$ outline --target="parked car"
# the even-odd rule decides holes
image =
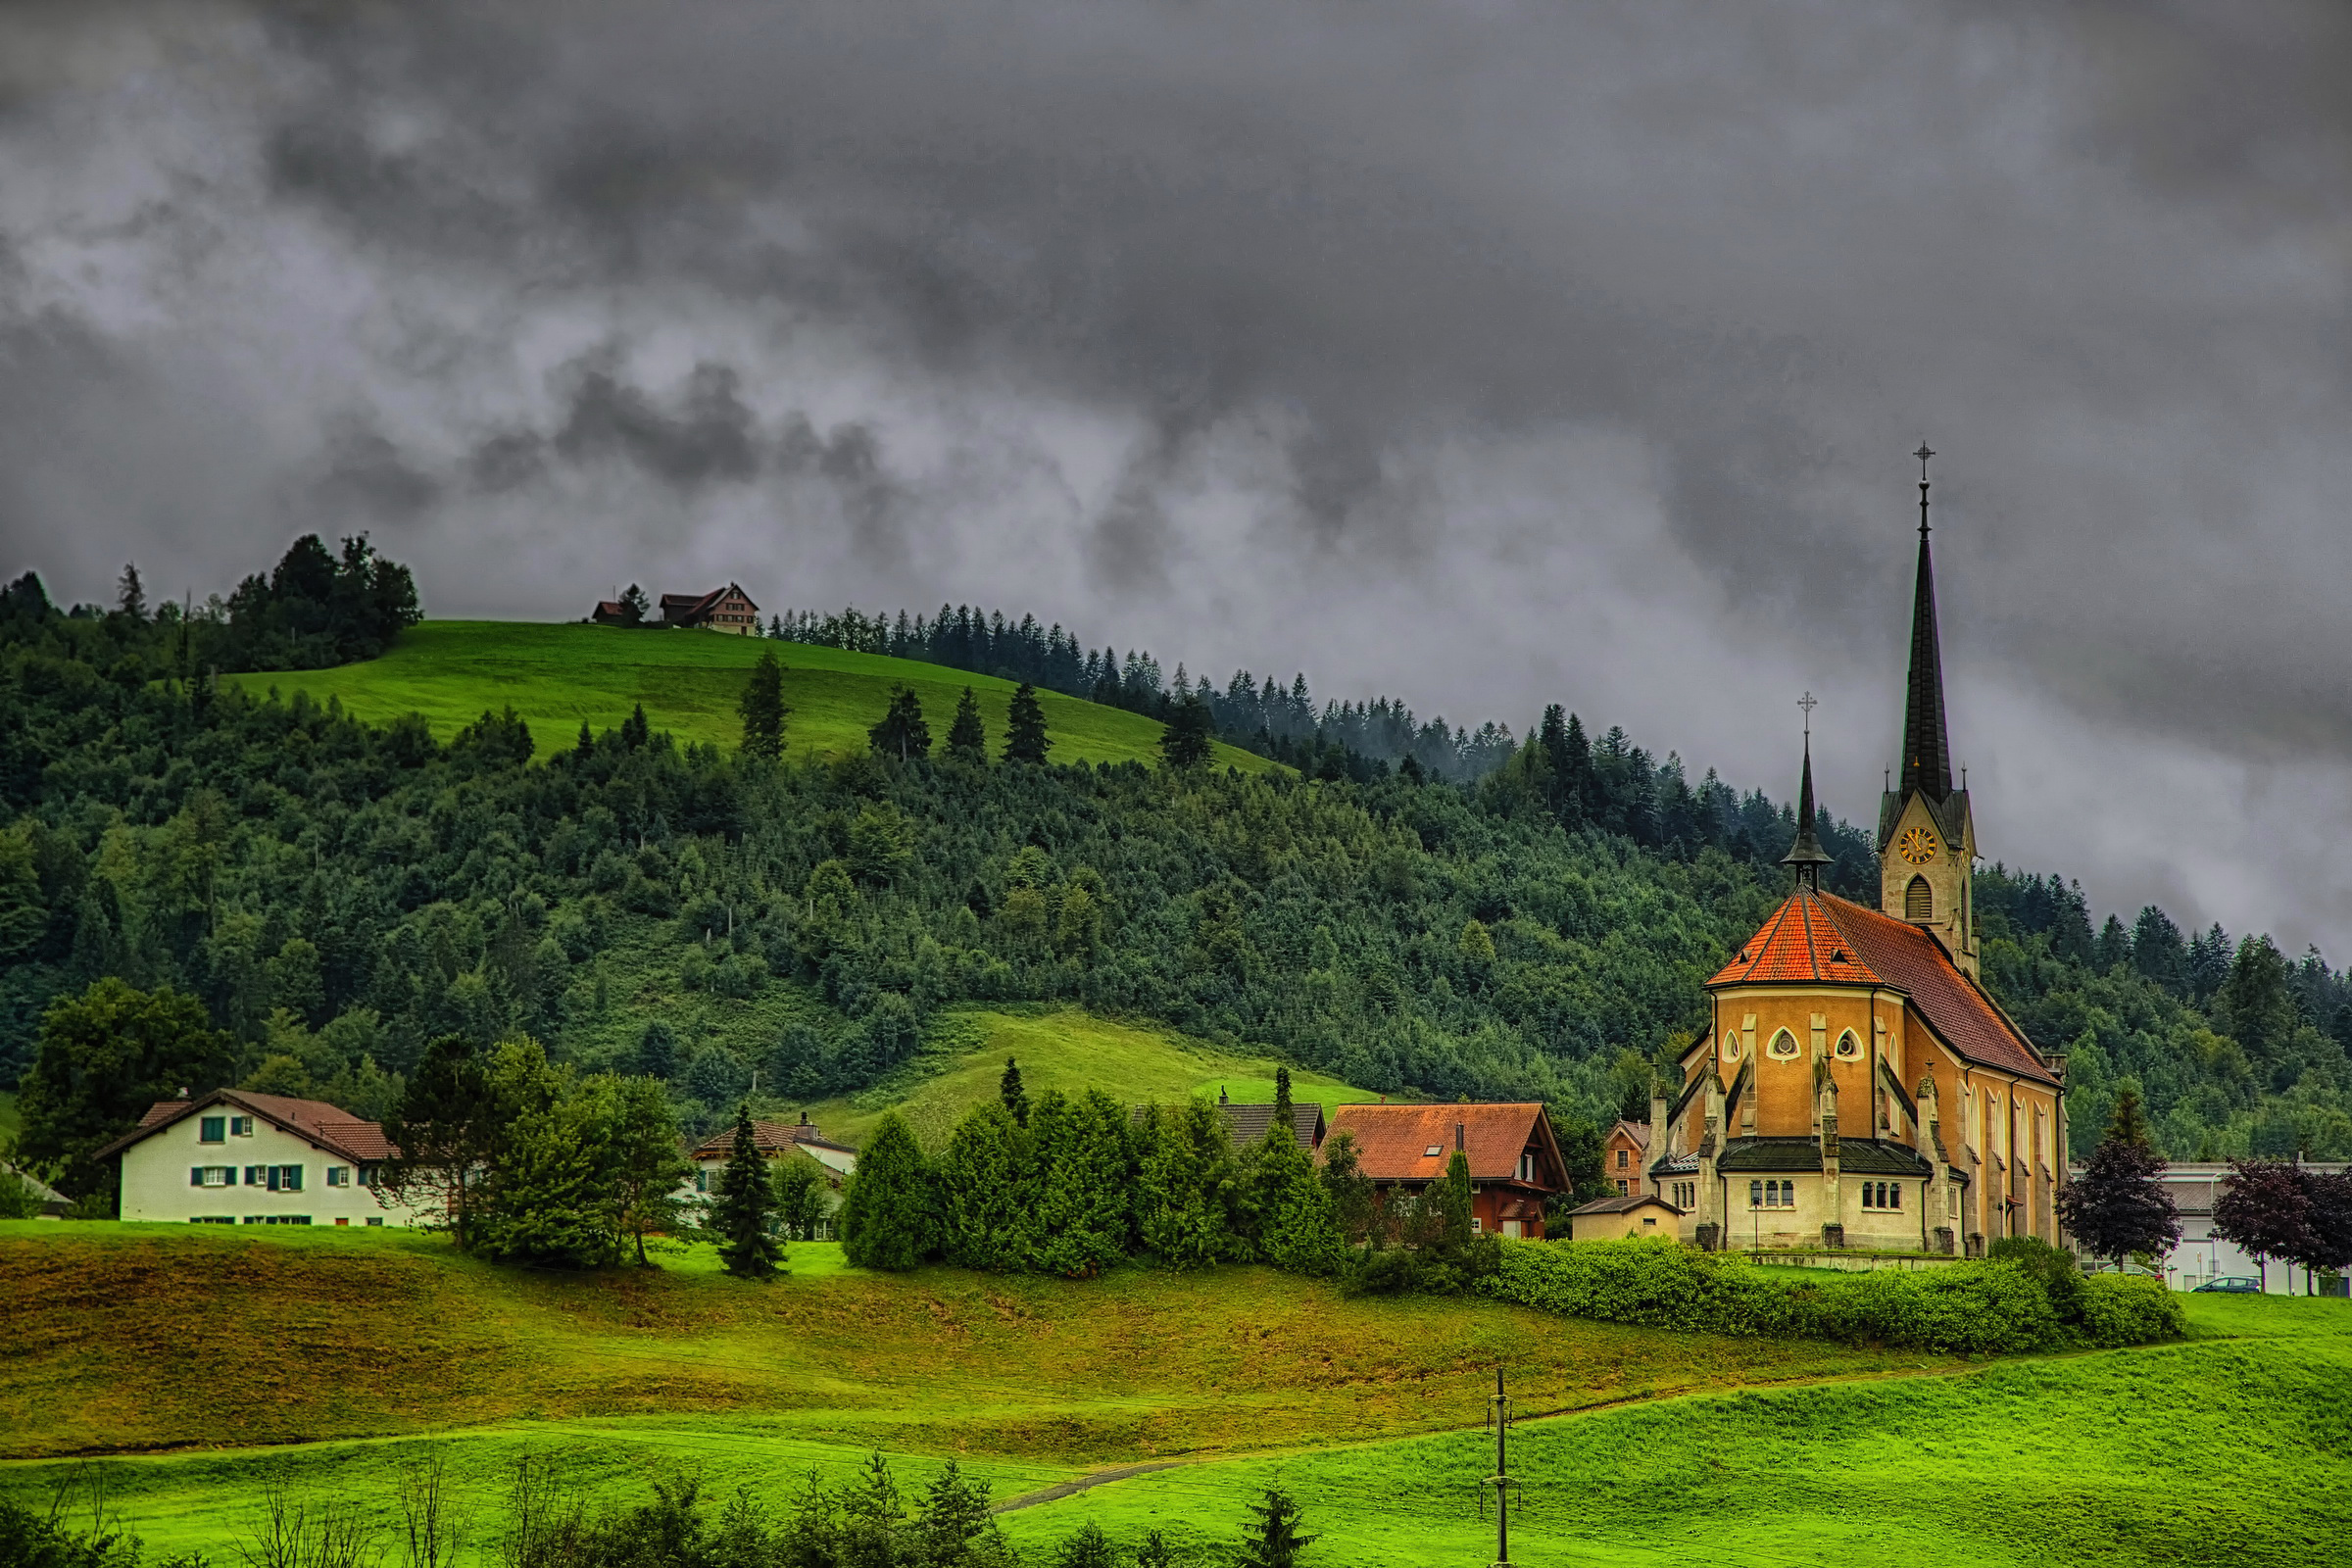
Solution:
[[[2261,1281],[2254,1276],[2221,1276],[2194,1288],[2194,1293],[2229,1293],[2261,1294],[2263,1289]]]

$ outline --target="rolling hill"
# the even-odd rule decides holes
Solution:
[[[575,623],[429,620],[408,630],[385,657],[328,669],[221,676],[252,694],[305,692],[372,723],[419,713],[443,742],[485,712],[512,706],[528,723],[540,754],[569,743],[583,720],[596,730],[616,727],[642,703],[653,725],[679,739],[733,749],[741,737],[737,704],[748,669],[763,651],[773,651],[786,667],[787,752],[793,759],[838,756],[865,749],[867,728],[880,718],[895,685],[911,686],[921,701],[937,747],[942,747],[958,696],[967,684],[975,690],[994,753],[1001,745],[1014,683],[937,665],[817,646],[675,630],[631,630]],[[1161,723],[1142,715],[1040,690],[1056,762],[1157,762]],[[1250,772],[1279,769],[1279,764],[1218,742],[1212,760]]]

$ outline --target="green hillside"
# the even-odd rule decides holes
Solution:
[[[843,1267],[832,1247],[795,1247],[792,1277],[758,1288],[713,1273],[707,1252],[665,1253],[662,1272],[566,1275],[493,1269],[406,1232],[209,1233],[187,1227],[0,1223],[0,1318],[14,1325],[0,1396],[0,1494],[38,1501],[99,1455],[112,1503],[154,1548],[197,1546],[227,1560],[270,1474],[357,1501],[388,1521],[399,1459],[440,1444],[473,1503],[491,1515],[513,1458],[552,1456],[580,1489],[613,1503],[644,1498],[650,1479],[687,1466],[721,1497],[740,1485],[780,1513],[810,1469],[838,1479],[879,1447],[912,1494],[952,1455],[1009,1502],[1004,1531],[1032,1563],[1089,1518],[1129,1546],[1154,1527],[1200,1553],[1231,1542],[1257,1488],[1276,1482],[1298,1494],[1320,1541],[1306,1565],[1400,1567],[1492,1560],[1493,1521],[1478,1511],[1494,1449],[1481,1423],[1494,1367],[1505,1367],[1523,1419],[1513,1438],[1513,1558],[1526,1563],[1770,1564],[2284,1564],[2329,1560],[2352,1500],[2352,1438],[2334,1392],[2352,1372],[2352,1312],[2328,1299],[2188,1298],[2196,1337],[2183,1345],[1981,1365],[1921,1353],[1698,1336],[1545,1317],[1491,1303],[1422,1298],[1348,1299],[1317,1283],[1246,1267],[1183,1276],[1126,1268],[1086,1284],[934,1268],[887,1277]],[[1160,1467],[1029,1505],[1044,1489],[1137,1466]],[[466,1561],[496,1561],[496,1527],[484,1522]]]
[[[1196,1094],[1214,1099],[1221,1091],[1238,1102],[1265,1102],[1273,1101],[1275,1061],[1233,1054],[1171,1030],[1115,1023],[1073,1008],[956,1011],[942,1022],[935,1041],[911,1069],[868,1090],[809,1106],[811,1118],[829,1134],[858,1142],[892,1107],[902,1111],[927,1147],[939,1148],[965,1110],[998,1098],[1002,1071],[1008,1055],[1019,1060],[1025,1091],[1033,1098],[1054,1088],[1071,1095],[1099,1087],[1126,1103],[1172,1102]],[[1297,1102],[1319,1101],[1327,1107],[1380,1097],[1302,1069],[1294,1073],[1293,1092]]]
[[[418,712],[442,741],[485,712],[512,706],[528,723],[541,754],[570,742],[583,720],[597,730],[615,727],[641,703],[653,723],[681,740],[734,748],[742,733],[737,705],[747,670],[765,649],[786,664],[787,745],[791,757],[829,757],[865,749],[867,728],[881,716],[893,685],[910,685],[919,695],[937,746],[943,746],[958,696],[967,684],[976,692],[994,752],[1002,744],[1013,683],[926,663],[820,647],[686,631],[631,630],[591,625],[452,620],[424,622],[405,632],[389,655],[328,669],[222,676],[256,695],[273,688],[288,697],[299,689],[322,704],[332,697],[353,716],[376,723]],[[1041,690],[1056,762],[1157,761],[1160,723],[1138,714]],[[1251,772],[1278,764],[1219,743],[1214,760]]]

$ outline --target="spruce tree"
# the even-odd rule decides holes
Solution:
[[[1275,1080],[1274,1123],[1295,1136],[1295,1108],[1290,1071],[1287,1065],[1278,1065]]]
[[[1432,1189],[1430,1196],[1434,1200],[1435,1246],[1442,1254],[1454,1255],[1467,1250],[1473,1238],[1474,1195],[1466,1153],[1458,1148],[1450,1154],[1445,1178]]]
[[[2180,1241],[2180,1223],[2174,1200],[2159,1180],[2167,1165],[2149,1134],[2137,1090],[2128,1083],[2122,1089],[2106,1132],[2080,1175],[2058,1194],[2057,1208],[2060,1223],[2090,1254],[2120,1262],[2130,1253],[2166,1251]]]
[[[1131,1246],[1133,1177],[1130,1121],[1124,1108],[1100,1090],[1092,1089],[1074,1102],[1051,1093],[1041,1102],[1033,1130],[1032,1158],[1037,1187],[1029,1258],[1032,1268],[1072,1278],[1090,1278],[1125,1259]]]
[[[936,1246],[947,1261],[975,1269],[1005,1271],[1023,1267],[1019,1242],[1023,1231],[1022,1141],[1019,1130],[1004,1105],[984,1103],[963,1116],[935,1165]]]
[[[635,627],[645,624],[651,609],[649,598],[639,584],[631,583],[620,598],[621,623],[625,626]]]
[[[593,756],[594,740],[588,721],[583,718],[575,742],[574,755],[576,759],[585,760]]]
[[[1172,771],[1187,771],[1204,763],[1212,754],[1213,722],[1207,707],[1195,695],[1187,693],[1170,710],[1159,743],[1163,760]]]
[[[785,1247],[774,1233],[776,1207],[765,1158],[759,1151],[747,1103],[739,1106],[729,1157],[718,1178],[708,1226],[719,1236],[719,1251],[727,1272],[744,1278],[766,1279],[776,1274]]]
[[[923,715],[918,695],[909,687],[902,685],[894,688],[885,715],[867,731],[873,752],[906,760],[930,755],[931,735]]]
[[[135,563],[126,563],[118,584],[119,612],[132,620],[143,623],[147,619],[148,609],[142,581]]]
[[[1048,735],[1044,711],[1033,684],[1023,681],[1012,698],[1003,758],[1006,762],[1045,763],[1052,743]]]
[[[1297,1568],[1301,1550],[1319,1537],[1299,1534],[1302,1515],[1296,1501],[1278,1487],[1265,1490],[1262,1503],[1249,1505],[1254,1520],[1236,1556],[1238,1568]]]
[[[968,685],[962,689],[948,737],[948,748],[950,755],[963,760],[977,763],[986,761],[986,736],[974,690]]]
[[[1176,1558],[1173,1549],[1160,1530],[1149,1530],[1135,1556],[1133,1568],[1175,1568]]]
[[[782,757],[784,723],[791,710],[782,698],[783,668],[771,651],[763,651],[749,677],[739,702],[743,730],[742,749],[744,756],[772,760]]]
[[[1117,1555],[1111,1544],[1099,1524],[1090,1521],[1059,1544],[1053,1560],[1053,1568],[1117,1568]]]
[[[931,1250],[931,1181],[919,1145],[904,1119],[895,1110],[887,1114],[859,1153],[856,1167],[846,1190],[838,1223],[846,1259],[857,1266],[904,1272],[917,1266]]]
[[[634,706],[630,716],[623,721],[619,734],[621,745],[627,750],[640,750],[650,742],[650,724],[641,703]]]
[[[1140,1243],[1170,1268],[1202,1268],[1240,1253],[1236,1224],[1241,1203],[1240,1172],[1224,1117],[1213,1104],[1197,1096],[1178,1108],[1151,1107],[1136,1129],[1135,1225]]]
[[[1016,1125],[1026,1127],[1029,1113],[1029,1103],[1015,1057],[1008,1055],[1000,1083],[1000,1101]]]

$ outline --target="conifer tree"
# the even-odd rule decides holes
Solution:
[[[1374,1183],[1362,1173],[1358,1147],[1352,1132],[1343,1129],[1333,1133],[1323,1146],[1320,1178],[1330,1198],[1335,1229],[1348,1246],[1367,1241],[1372,1228],[1376,1200]]]
[[[743,727],[742,752],[749,757],[772,760],[782,756],[785,719],[791,711],[782,697],[783,668],[772,652],[763,650],[749,677],[739,702]]]
[[[1435,1200],[1435,1246],[1445,1254],[1457,1254],[1469,1248],[1473,1237],[1473,1188],[1465,1152],[1457,1148],[1451,1153],[1444,1180],[1432,1189],[1431,1196]]]
[[[1111,1544],[1098,1523],[1090,1521],[1057,1546],[1052,1568],[1117,1568],[1117,1555]]]
[[[1331,1193],[1317,1175],[1312,1157],[1299,1146],[1294,1125],[1278,1114],[1254,1153],[1253,1174],[1259,1249],[1266,1261],[1286,1271],[1318,1275],[1328,1272],[1338,1261],[1342,1246]],[[1286,1102],[1288,1085],[1281,1085]]]
[[[641,703],[634,706],[630,716],[623,721],[619,733],[620,742],[624,749],[637,750],[644,748],[650,741],[650,724]]]
[[[1237,1254],[1240,1172],[1224,1118],[1205,1099],[1196,1097],[1177,1108],[1151,1107],[1136,1130],[1137,1163],[1135,1221],[1140,1243],[1172,1268],[1201,1268]]]
[[[931,735],[923,715],[918,696],[909,686],[895,686],[885,716],[867,730],[873,752],[906,760],[930,755]]]
[[[1052,743],[1048,735],[1044,711],[1033,685],[1025,680],[1016,690],[1011,702],[1003,760],[1008,762],[1045,763]]]
[[[1000,1083],[1000,1101],[1016,1125],[1025,1127],[1028,1121],[1029,1103],[1015,1057],[1008,1055]]]
[[[948,737],[948,748],[950,755],[966,761],[978,763],[986,761],[986,736],[974,690],[968,685],[963,688]]]
[[[1088,1279],[1127,1257],[1130,1245],[1133,1178],[1129,1119],[1123,1107],[1100,1090],[1091,1089],[1074,1102],[1050,1092],[1040,1102],[1032,1122],[1032,1158],[1037,1186],[1029,1262],[1040,1271]]]
[[[2057,1195],[2059,1222],[2090,1254],[2120,1262],[2130,1253],[2161,1253],[2179,1243],[2181,1227],[2175,1202],[2159,1179],[2168,1166],[2149,1134],[2136,1088],[2128,1083],[2122,1088],[2104,1137],[2085,1162],[2083,1172]]]
[[[1024,1207],[1023,1153],[1019,1130],[1004,1104],[982,1104],[962,1117],[935,1165],[937,1247],[947,1261],[985,1270],[1015,1270],[1025,1265],[1020,1247]]]
[[[1213,724],[1208,709],[1197,696],[1187,693],[1170,710],[1159,743],[1163,760],[1172,771],[1187,771],[1203,763],[1210,758]]]
[[[622,625],[633,627],[644,625],[651,609],[649,598],[638,584],[632,582],[619,598]]]
[[[148,618],[148,608],[142,581],[135,563],[126,563],[118,583],[119,612],[132,620],[143,623]]]
[[[845,1193],[837,1223],[847,1260],[858,1266],[891,1271],[909,1271],[931,1251],[931,1181],[919,1145],[904,1119],[895,1110],[887,1114],[861,1152]]]
[[[1135,1558],[1135,1568],[1175,1568],[1176,1560],[1173,1549],[1159,1530],[1147,1531],[1144,1542],[1137,1551]]]
[[[666,1231],[677,1225],[682,1205],[676,1195],[696,1169],[682,1154],[680,1134],[663,1086],[653,1077],[612,1078],[611,1082],[612,1211],[619,1230],[633,1241],[638,1266],[650,1266],[643,1242],[648,1231]]]
[[[588,720],[583,719],[575,741],[574,756],[578,759],[585,760],[593,755],[594,741]]]
[[[1236,1556],[1237,1568],[1297,1568],[1301,1550],[1319,1537],[1299,1534],[1302,1515],[1296,1501],[1281,1488],[1266,1489],[1262,1503],[1249,1505],[1254,1520]]]
[[[984,1544],[997,1529],[989,1507],[989,1484],[982,1480],[965,1478],[955,1460],[951,1458],[922,1494],[907,1533],[911,1549],[904,1560],[929,1568],[956,1568],[991,1557]]]
[[[766,1279],[775,1275],[786,1249],[775,1233],[775,1202],[765,1158],[759,1150],[747,1103],[739,1105],[728,1161],[718,1176],[709,1226],[719,1236],[719,1251],[727,1272],[744,1278]]]
[[[1290,1069],[1285,1065],[1277,1065],[1273,1122],[1287,1131],[1295,1131],[1295,1108]]]

